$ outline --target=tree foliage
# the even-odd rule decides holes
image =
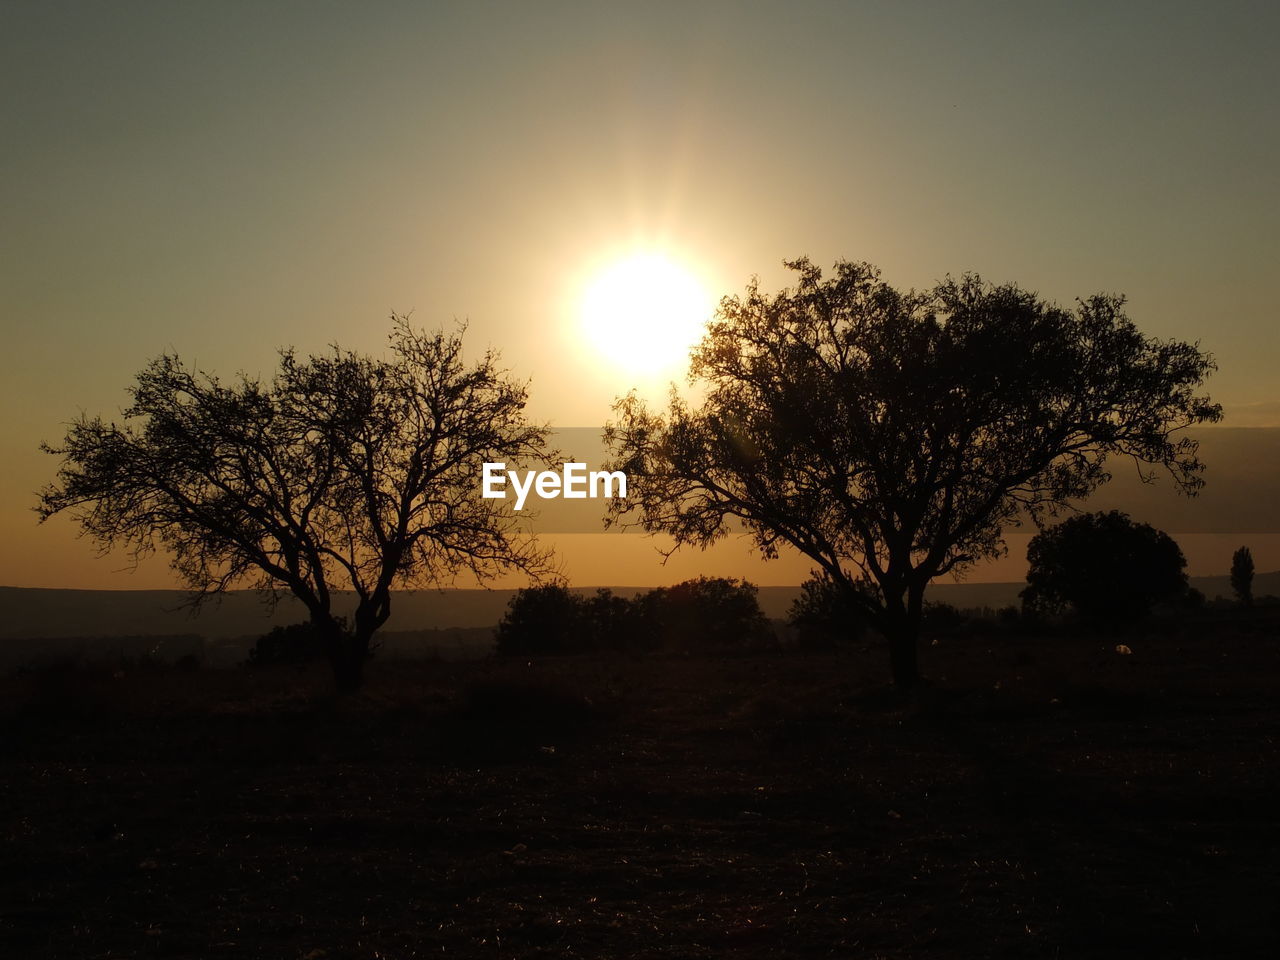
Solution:
[[[284,664],[302,664],[320,660],[325,654],[322,638],[310,620],[298,623],[274,627],[256,640],[248,655],[247,664],[252,667]]]
[[[427,334],[395,316],[386,359],[333,348],[324,355],[300,358],[291,350],[281,351],[279,368],[268,382],[242,375],[232,384],[189,369],[171,354],[152,360],[137,377],[122,424],[83,416],[71,425],[63,442],[44,449],[63,459],[55,481],[42,491],[37,509],[43,519],[67,510],[104,551],[122,547],[138,559],[162,547],[196,603],[234,586],[256,587],[273,600],[288,591],[303,602],[324,642],[340,688],[358,687],[372,636],[391,614],[392,588],[442,583],[466,571],[483,582],[503,567],[541,573],[548,561],[500,504],[478,496],[481,463],[494,460],[546,459],[546,430],[523,417],[527,387],[508,378],[491,352],[472,365],[463,360],[461,332]],[[353,589],[358,601],[349,628],[333,614],[334,590]]]
[[[766,558],[789,546],[812,559],[889,638],[894,678],[904,686],[917,680],[916,648],[925,589],[931,579],[1003,552],[1002,530],[1023,515],[1040,517],[1072,499],[1085,497],[1107,478],[1106,463],[1115,454],[1166,468],[1179,488],[1193,494],[1202,483],[1195,441],[1176,435],[1180,428],[1220,418],[1220,408],[1196,393],[1214,364],[1196,345],[1144,337],[1123,313],[1123,298],[1098,294],[1063,309],[1013,285],[992,286],[973,276],[945,280],[926,292],[898,292],[867,263],[839,262],[829,280],[806,258],[788,264],[798,275],[797,286],[769,297],[752,281],[744,296],[726,298],[691,361],[690,379],[706,388],[696,406],[673,396],[665,413],[653,412],[633,394],[615,404],[616,419],[605,431],[616,462],[630,476],[629,498],[612,503],[613,518],[673,536],[675,545],[709,545],[737,525],[746,529]],[[858,588],[860,580],[875,584],[871,595]]]
[[[647,598],[656,618],[663,648],[683,652],[704,652],[759,649],[772,645],[774,634],[758,603],[758,589],[753,583],[735,578],[699,577],[666,588],[655,589]]]
[[[788,622],[796,630],[799,646],[811,649],[831,649],[847,644],[856,639],[858,634],[869,625],[869,618],[864,607],[851,602],[847,591],[841,584],[822,574],[815,574],[801,584],[801,594],[792,603],[788,611]],[[874,588],[861,581],[859,586],[874,597]]]
[[[1028,546],[1028,587],[1021,591],[1025,607],[1034,612],[1057,612],[1069,606],[1082,618],[1096,623],[1133,621],[1147,615],[1155,603],[1178,600],[1187,594],[1186,560],[1176,542],[1163,532],[1143,523],[1135,523],[1124,513],[1115,511],[1076,515],[1035,535]]]
[[[1253,599],[1252,588],[1254,573],[1254,562],[1250,550],[1247,546],[1243,546],[1234,552],[1230,574],[1231,585],[1241,605],[1247,607],[1252,606]]]
[[[651,651],[661,645],[661,627],[659,619],[659,608],[653,591],[630,598],[614,594],[610,589],[600,588],[592,595],[582,599],[582,612],[591,649],[635,653]]]
[[[496,647],[499,654],[525,656],[576,653],[591,649],[591,636],[583,612],[581,598],[574,594],[563,583],[549,583],[519,590],[512,597],[495,634]]]
[[[497,651],[507,655],[554,655],[597,651],[640,652],[661,649],[682,652],[716,652],[753,650],[771,645],[775,636],[759,606],[756,586],[744,580],[700,577],[668,587],[654,589],[633,598],[621,597],[604,588],[589,596],[577,595],[561,582],[522,589],[513,596],[495,635]]]

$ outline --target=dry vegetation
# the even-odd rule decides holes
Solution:
[[[170,669],[28,671],[4,681],[1,821],[5,825],[0,954],[15,957],[676,957],[1271,956],[1280,941],[1274,916],[1280,825],[1276,695],[1280,624],[1266,610],[1249,619],[1210,615],[1125,636],[943,637],[923,658],[934,683],[908,700],[884,687],[884,650],[801,656],[597,658],[411,664],[374,661],[365,693],[335,700],[327,670],[189,671]]]

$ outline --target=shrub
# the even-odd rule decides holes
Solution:
[[[591,638],[583,613],[583,603],[562,582],[520,589],[511,599],[495,634],[497,651],[504,655],[543,655],[581,652],[591,646]]]
[[[777,639],[759,606],[757,588],[747,581],[734,578],[697,577],[668,588],[657,588],[641,599],[642,608],[647,605],[646,614],[652,617],[657,626],[662,646],[670,650],[693,651],[715,651],[757,649],[773,645]]]
[[[1178,545],[1168,535],[1148,525],[1134,522],[1124,513],[1115,512],[1080,514],[1033,536],[1028,548],[1028,585],[1021,593],[1026,608],[1032,614],[1057,612],[1069,606],[1082,618],[1093,622],[1137,620],[1147,615],[1156,602],[1176,602],[1187,593],[1186,561]]]
[[[848,590],[826,576],[816,574],[801,585],[801,595],[793,601],[788,611],[788,622],[797,632],[797,644],[808,649],[832,649],[854,642],[863,636],[870,624],[867,614],[850,596]],[[859,583],[858,588],[869,591],[875,590],[868,584]]]
[[[512,598],[495,636],[498,653],[506,655],[556,655],[598,650],[637,652],[661,648],[689,651],[712,651],[757,649],[774,644],[775,636],[757,601],[757,588],[748,582],[734,579],[699,577],[668,588],[657,588],[630,600],[602,588],[590,597],[575,596],[564,583],[521,589]]]
[[[932,633],[949,633],[954,632],[964,625],[967,619],[966,615],[953,605],[942,601],[924,601],[922,615],[922,627]]]
[[[636,652],[655,649],[660,639],[660,625],[657,618],[655,604],[649,602],[646,595],[631,599],[615,595],[610,590],[601,588],[594,596],[581,600],[581,612],[592,649]]]
[[[322,658],[325,652],[318,632],[312,622],[308,621],[284,626],[277,626],[257,639],[249,653],[247,663],[251,666],[261,666],[277,664],[295,664],[308,663]]]

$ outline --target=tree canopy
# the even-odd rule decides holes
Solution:
[[[661,649],[684,653],[737,652],[773,647],[775,639],[767,619],[759,607],[757,587],[746,580],[699,577],[667,587],[658,587],[628,599],[602,587],[589,596],[575,593],[564,583],[549,583],[516,591],[495,633],[496,650],[503,655],[553,655],[600,651],[640,652]]]
[[[1034,612],[1058,612],[1069,605],[1079,616],[1095,623],[1132,621],[1147,615],[1155,603],[1174,600],[1187,594],[1186,559],[1176,542],[1165,533],[1144,523],[1137,523],[1119,511],[1079,514],[1038,533],[1028,545],[1028,587],[1021,591],[1025,607]]]
[[[138,376],[122,424],[84,416],[71,424],[63,442],[43,448],[63,459],[55,481],[42,491],[37,509],[42,519],[67,510],[104,551],[121,547],[138,559],[162,547],[196,603],[235,586],[256,587],[272,599],[289,592],[303,602],[324,642],[340,688],[358,687],[371,636],[391,615],[392,588],[443,583],[464,572],[484,581],[509,566],[540,574],[549,561],[501,504],[479,497],[479,471],[486,460],[547,460],[547,431],[524,417],[527,388],[504,373],[492,351],[470,365],[462,357],[462,331],[427,333],[394,316],[387,359],[333,348],[324,355],[300,358],[291,350],[281,351],[279,368],[268,382],[242,375],[232,384],[185,367],[175,355],[151,360]],[[335,590],[353,590],[358,601],[349,627],[333,613]]]
[[[814,575],[800,585],[801,593],[789,606],[787,620],[796,633],[798,645],[808,649],[831,649],[854,642],[869,623],[866,609],[850,602],[848,592],[843,586],[825,575]],[[864,581],[859,581],[858,586],[865,591],[868,587]],[[869,598],[874,602],[875,596],[873,590]]]
[[[675,545],[708,545],[739,524],[767,558],[788,546],[808,556],[889,639],[894,679],[903,686],[918,680],[916,649],[925,588],[932,579],[1002,552],[1002,529],[1027,515],[1037,521],[1068,501],[1085,497],[1107,478],[1106,462],[1118,455],[1165,468],[1180,489],[1193,494],[1202,483],[1195,441],[1177,435],[1180,428],[1220,418],[1220,408],[1197,392],[1214,363],[1194,344],[1148,338],[1123,313],[1123,297],[1098,294],[1063,309],[1011,284],[992,286],[974,275],[946,279],[927,291],[898,292],[870,264],[841,261],[829,280],[806,258],[786,264],[799,275],[796,286],[768,296],[753,280],[744,296],[726,297],[691,360],[690,379],[705,389],[696,405],[673,395],[665,412],[654,412],[633,394],[619,400],[605,437],[631,482],[628,499],[613,501],[611,519],[673,536]]]
[[[1247,607],[1252,606],[1253,600],[1252,586],[1255,568],[1251,552],[1247,546],[1243,546],[1234,551],[1230,573],[1230,581],[1233,589],[1241,605]]]
[[[520,589],[510,599],[505,612],[495,631],[495,648],[499,654],[521,656],[576,653],[591,649],[592,635],[583,612],[583,599],[570,591],[566,584],[553,582]]]

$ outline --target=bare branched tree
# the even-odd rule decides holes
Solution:
[[[187,369],[175,356],[159,356],[138,375],[122,424],[83,416],[71,425],[62,443],[43,448],[63,459],[56,480],[41,492],[37,510],[42,519],[67,510],[105,552],[121,547],[138,559],[162,547],[197,604],[234,586],[256,587],[273,601],[288,592],[304,603],[325,645],[340,690],[359,687],[372,636],[390,615],[393,588],[438,584],[466,572],[482,582],[513,566],[538,577],[549,569],[549,559],[498,501],[480,498],[480,465],[492,460],[547,461],[547,429],[525,420],[526,386],[510,379],[492,351],[470,366],[462,357],[462,335],[416,331],[404,317],[393,317],[389,360],[340,350],[301,359],[287,349],[270,383],[242,376],[232,385]],[[351,623],[334,613],[334,591],[354,590],[357,603]]]

